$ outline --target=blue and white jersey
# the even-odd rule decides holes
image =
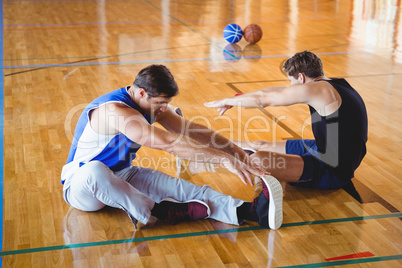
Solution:
[[[128,138],[122,133],[111,135],[103,135],[95,132],[90,125],[89,118],[90,112],[99,107],[108,103],[120,103],[137,110],[139,110],[136,105],[132,102],[131,98],[127,91],[128,87],[113,91],[94,100],[84,109],[77,123],[72,144],[70,150],[66,165],[63,167],[61,181],[64,185],[65,180],[71,176],[83,165],[91,161],[101,161],[113,171],[118,171],[130,166],[132,162],[141,146]],[[146,120],[151,124],[153,123],[147,115],[143,114]]]

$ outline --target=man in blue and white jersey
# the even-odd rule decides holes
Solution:
[[[215,132],[203,126],[187,120],[180,116],[168,105],[178,93],[178,87],[171,72],[164,65],[151,65],[141,70],[136,77],[133,85],[115,90],[92,101],[84,110],[78,121],[67,162],[62,171],[63,197],[68,204],[82,211],[97,211],[106,205],[124,210],[135,225],[138,221],[146,225],[152,217],[174,224],[181,221],[209,218],[232,224],[239,224],[245,220],[257,221],[262,225],[278,228],[282,222],[281,201],[276,212],[271,214],[271,220],[276,225],[268,225],[269,194],[279,195],[266,188],[252,204],[215,191],[208,186],[199,186],[184,180],[175,178],[155,170],[131,165],[132,161],[141,146],[162,150],[189,160],[223,164],[228,170],[239,176],[243,182],[252,184],[252,175],[263,176],[267,173],[250,163],[248,156],[243,150]],[[164,129],[154,126],[153,122],[158,122]],[[272,215],[278,215],[274,220]],[[273,180],[273,185],[278,182]]]

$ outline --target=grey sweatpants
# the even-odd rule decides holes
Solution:
[[[243,201],[218,192],[206,185],[202,187],[181,179],[177,179],[162,172],[156,170],[134,166],[132,166],[117,172],[112,171],[100,161],[92,161],[82,166],[69,178],[64,183],[63,195],[66,202],[70,205],[82,211],[96,211],[103,208],[105,205],[125,210],[135,225],[138,221],[146,225],[151,215],[151,210],[156,202],[158,203],[164,198],[169,197],[181,201],[188,201],[194,199],[200,200],[208,204],[211,210],[211,218],[226,223],[238,225],[239,223],[237,217],[236,208],[243,204]]]

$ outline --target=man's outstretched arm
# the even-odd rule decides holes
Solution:
[[[205,103],[204,105],[208,107],[217,108],[222,116],[226,111],[234,106],[237,106],[253,108],[263,108],[269,106],[287,106],[299,103],[309,104],[309,102],[314,101],[316,95],[319,93],[317,85],[310,84],[298,84],[287,87],[270,87],[236,96]]]
[[[243,161],[248,160],[248,155],[238,146],[222,135],[215,131],[203,125],[193,122],[182,117],[176,114],[170,106],[167,111],[162,114],[158,119],[158,123],[160,123],[167,131],[181,135],[182,135],[196,141],[201,144],[215,149],[220,150],[233,156]]]

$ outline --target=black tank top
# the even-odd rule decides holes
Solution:
[[[330,83],[338,92],[342,100],[341,105],[337,111],[327,116],[322,116],[318,114],[314,108],[310,106],[310,110],[312,123],[312,128],[319,154],[323,163],[341,180],[348,180],[354,177],[354,172],[360,164],[366,153],[366,147],[368,127],[367,111],[364,103],[361,97],[351,86],[345,79],[333,79],[329,80],[320,80]]]

